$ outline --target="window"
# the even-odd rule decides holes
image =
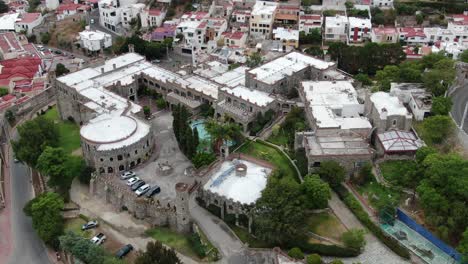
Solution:
[[[118,157],[118,160],[122,160],[123,158],[123,156],[122,155],[118,155],[117,159]]]
[[[109,160],[112,161],[113,161],[113,158],[111,156]]]
[[[396,126],[397,122],[397,120],[395,119],[393,120],[392,121],[392,126]]]

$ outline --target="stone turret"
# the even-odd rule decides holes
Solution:
[[[182,233],[186,233],[190,232],[190,224],[189,203],[189,199],[188,184],[184,183],[178,183],[175,185],[176,193],[176,198],[175,203],[176,209],[177,231]]]

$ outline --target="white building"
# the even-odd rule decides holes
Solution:
[[[282,44],[283,50],[286,50],[287,47],[298,48],[299,46],[299,32],[298,30],[288,29],[281,27],[279,27],[273,30],[273,39],[275,40],[279,40]]]
[[[232,16],[234,17],[234,21],[240,23],[248,23],[251,15],[251,10],[235,10],[234,12],[233,10]]]
[[[372,28],[371,35],[371,41],[377,43],[397,43],[399,39],[398,32],[396,28],[390,27],[380,27],[380,26],[376,28]]]
[[[353,131],[366,136],[372,127],[368,119],[364,116],[365,104],[360,104],[357,98],[357,93],[350,81],[306,81],[301,83],[301,94],[304,98],[306,114],[312,127],[318,130],[325,129],[329,132],[331,129],[338,130],[344,130]]]
[[[362,42],[366,39],[370,39],[370,33],[372,28],[372,24],[370,19],[359,18],[355,17],[350,17],[348,18],[349,24],[349,29],[348,38],[349,42]]]
[[[225,45],[229,47],[244,48],[246,47],[246,43],[248,34],[244,32],[225,32],[223,33],[224,41]]]
[[[304,14],[299,16],[299,31],[303,31],[307,34],[312,32],[312,30],[317,28],[317,29],[321,30],[322,24],[322,20],[323,20],[321,15]]]
[[[140,3],[129,5],[125,7],[122,7],[121,13],[122,17],[121,22],[122,20],[122,26],[126,29],[130,29],[132,21],[135,22],[139,19],[139,15],[142,13],[145,8],[145,4],[141,3]]]
[[[386,8],[393,8],[393,0],[371,0],[371,4],[373,7]]]
[[[74,15],[78,13],[83,13],[87,12],[90,8],[90,7],[91,6],[72,3],[67,3],[69,4],[60,4],[56,10],[56,16],[58,21],[65,19],[66,17]]]
[[[0,32],[9,31],[15,31],[15,24],[20,14],[18,13],[13,13],[9,14],[5,14],[2,16],[0,16]]]
[[[99,51],[101,50],[112,46],[112,39],[111,35],[100,31],[86,29],[88,30],[83,31],[79,33],[81,47],[89,51],[94,52]]]
[[[217,48],[217,42],[222,38],[222,33],[226,31],[227,27],[227,21],[223,18],[203,18],[199,21],[194,18],[184,18],[184,20],[178,24],[176,30],[176,34],[183,34],[184,40],[182,47],[183,51],[187,53],[191,53],[193,57],[202,52],[211,52]]]
[[[45,1],[46,7],[49,10],[55,10],[59,5],[60,4],[58,0],[47,0]]]
[[[250,34],[255,37],[259,37],[265,39],[269,39],[271,35],[275,16],[278,3],[275,2],[257,1],[252,10],[250,19],[249,24],[250,22]]]
[[[391,83],[390,94],[392,96],[396,96],[401,102],[409,107],[413,115],[416,120],[421,121],[430,114],[432,105],[432,98],[431,93],[427,92],[423,84],[419,83]]]
[[[140,15],[141,23],[142,28],[155,27],[159,27],[161,26],[166,14],[166,12],[158,9],[149,9],[147,8],[142,11]]]
[[[344,16],[337,15],[333,17],[325,17],[325,28],[324,39],[327,41],[341,41],[346,42],[347,36],[348,38],[348,32],[349,26],[348,17]]]
[[[126,17],[128,19],[133,16],[133,12],[131,17],[128,13],[127,15],[122,15],[122,8],[130,6],[131,5],[136,4],[137,0],[102,0],[98,2],[99,12],[99,24],[109,30],[119,34],[123,33],[122,22],[123,17]],[[130,23],[130,20],[126,21]],[[129,10],[128,8],[125,10]]]
[[[425,33],[423,28],[417,28],[407,27],[401,28],[402,27],[398,28],[399,38],[400,40],[404,41],[409,45],[417,45],[426,44],[428,41]]]
[[[25,31],[28,35],[31,34],[33,29],[38,26],[43,22],[43,17],[41,13],[24,13],[20,15],[20,17],[16,20],[15,27],[15,31],[19,33],[20,32]]]

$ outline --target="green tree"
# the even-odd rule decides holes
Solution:
[[[350,9],[354,8],[354,3],[350,1],[346,1],[345,3],[345,7],[348,9]]]
[[[200,152],[196,154],[195,155],[192,160],[192,162],[195,168],[199,168],[203,166],[211,164],[216,158],[215,154],[211,153],[204,152]]]
[[[307,264],[322,264],[322,260],[320,256],[321,255],[315,254],[310,254],[312,255],[308,255],[306,259],[307,259]]]
[[[261,54],[258,52],[254,52],[247,58],[247,62],[246,63],[248,67],[253,68],[261,64],[262,60],[263,60]]]
[[[167,105],[166,104],[165,100],[161,97],[157,99],[156,100],[156,105],[158,108],[159,109],[165,109]]]
[[[363,250],[366,243],[366,241],[364,237],[365,233],[365,231],[361,229],[349,229],[351,230],[345,232],[342,236],[342,240],[344,244],[346,247],[355,249],[361,251]]]
[[[367,85],[365,86],[372,85],[372,81],[371,80],[367,74],[360,73],[354,76],[354,78],[358,81],[362,83],[362,85]]]
[[[48,32],[44,32],[46,33],[41,33],[40,35],[40,39],[42,44],[48,44],[51,38],[50,33]]]
[[[3,96],[8,94],[9,92],[8,88],[2,87],[0,87],[0,97],[4,97]]]
[[[9,9],[8,4],[7,6],[3,0],[0,0],[0,14],[1,14],[5,13],[9,11]]]
[[[416,21],[418,25],[421,25],[424,21],[424,16],[421,14],[417,14],[416,17]]]
[[[463,51],[460,55],[460,61],[467,63],[468,63],[468,50]]]
[[[84,164],[83,169],[79,175],[79,179],[81,183],[85,184],[89,184],[89,183],[91,179],[92,173],[95,171],[93,167],[90,167],[85,165]]]
[[[11,126],[13,124],[16,118],[15,115],[12,110],[7,110],[5,113],[5,117]]]
[[[135,261],[135,264],[182,264],[181,260],[177,256],[176,252],[173,249],[164,247],[159,240],[155,242],[149,242],[146,248],[146,252],[139,254]]]
[[[421,128],[421,136],[426,143],[431,144],[440,144],[446,139],[451,136],[454,130],[454,124],[449,116],[444,116],[439,115],[435,116],[432,116],[424,119]]]
[[[302,175],[306,175],[308,172],[308,161],[306,155],[305,148],[301,147],[301,148],[296,149],[295,154],[295,162],[301,174]]]
[[[320,177],[326,181],[333,188],[337,187],[338,186],[344,181],[346,173],[345,169],[341,166],[338,162],[330,160],[331,161],[327,161],[321,162],[321,163],[320,167],[317,172]]]
[[[443,52],[438,52],[440,53],[432,53],[423,57],[421,61],[421,63],[423,66],[423,68],[427,68],[430,69],[434,68],[434,67],[437,62],[446,58]]]
[[[151,114],[151,111],[149,106],[144,106],[143,109],[144,114],[146,118],[149,118]]]
[[[225,142],[231,140],[236,140],[240,141],[242,138],[241,130],[240,126],[235,123],[227,122],[219,122],[214,119],[209,119],[205,124],[206,131],[210,134],[212,143],[213,145],[213,149],[215,152],[219,152],[221,145]]]
[[[458,245],[457,249],[462,256],[462,257],[464,261],[468,261],[468,228],[466,228],[462,236],[462,238]]]
[[[67,188],[70,186],[71,182],[67,174],[68,174],[66,164],[69,158],[68,156],[62,148],[54,148],[47,146],[41,154],[38,159],[36,168],[43,174],[49,177],[48,185],[52,187]]]
[[[334,260],[328,264],[342,264],[344,263],[340,260],[336,259]]]
[[[46,244],[57,247],[58,243],[58,238],[63,232],[63,219],[61,212],[64,206],[64,201],[57,193],[47,192],[38,196],[26,204],[24,210],[26,214],[32,218],[32,224],[38,235]]]
[[[449,97],[445,97],[439,96],[441,97],[437,97],[433,98],[431,112],[435,115],[448,115],[451,109],[453,104],[451,98]]]
[[[63,63],[58,63],[56,66],[55,72],[57,77],[61,76],[70,72],[71,71],[62,64]]]
[[[368,162],[366,162],[359,170],[359,171],[353,178],[353,182],[361,186],[373,180],[374,178],[374,176],[372,172],[372,164]]]
[[[18,127],[18,133],[20,137],[18,141],[12,141],[12,146],[15,153],[15,157],[20,160],[25,162],[32,167],[36,167],[37,160],[47,146],[56,147],[58,144],[59,133],[57,128],[53,121],[46,119],[43,117],[38,117],[34,119],[26,122]]]
[[[268,178],[267,186],[262,192],[261,196],[256,202],[256,209],[254,213],[254,234],[261,240],[268,241],[273,245],[285,245],[305,240],[305,224],[306,218],[304,214],[305,207],[303,202],[301,186],[297,182],[288,180],[283,180],[279,178],[280,172],[277,171]]]
[[[304,254],[301,249],[297,247],[295,247],[291,248],[288,252],[288,255],[293,258],[296,259],[300,259],[300,260],[304,259]]]
[[[322,209],[328,207],[328,201],[331,197],[331,191],[329,186],[326,182],[322,181],[318,175],[314,174],[306,176],[302,185],[305,196],[305,204],[308,209]]]

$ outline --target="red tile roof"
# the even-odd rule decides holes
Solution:
[[[149,9],[148,12],[149,15],[152,16],[160,16],[161,14],[161,10],[157,9]]]
[[[13,78],[17,79],[21,79],[32,80],[37,73],[42,62],[41,58],[33,57],[21,57],[23,58],[12,59],[0,61],[1,68],[0,73],[0,84],[7,85]]]
[[[380,28],[382,27],[378,27],[376,28],[372,28],[372,31],[376,34],[395,34],[397,33],[397,29],[392,27],[386,27]]]
[[[1,96],[2,101],[6,102],[11,100],[15,98],[15,96],[11,94],[8,94],[6,95],[2,97]]]
[[[241,39],[244,35],[246,33],[242,32],[239,32],[239,31],[237,32],[225,32],[221,35],[224,35],[226,38],[231,39],[237,39],[237,40]]]
[[[21,19],[20,23],[31,23],[35,21],[40,18],[41,14],[42,13],[23,13],[21,17]]]
[[[8,52],[13,49],[17,51],[22,50],[21,44],[20,43],[16,37],[16,34],[12,32],[6,32],[4,33],[0,33],[0,49],[4,52]]]
[[[423,28],[415,28],[409,27],[405,27],[403,28],[399,28],[399,30],[400,34],[404,34],[407,37],[415,37],[417,36],[422,37],[426,37],[426,35],[424,33]]]

